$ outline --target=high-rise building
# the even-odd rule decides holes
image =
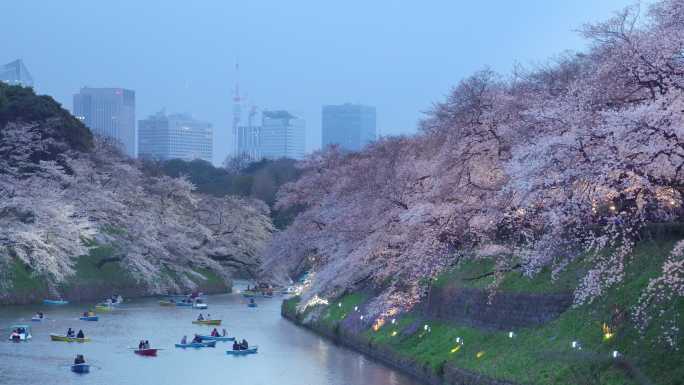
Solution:
[[[173,114],[167,115],[162,111],[138,122],[138,156],[141,158],[161,160],[178,159],[188,160],[201,159],[212,163],[213,132],[211,123],[199,121],[186,114]]]
[[[246,155],[255,160],[264,158],[269,159],[287,158],[300,159],[305,156],[305,121],[286,111],[262,111],[261,116],[261,126],[251,125],[238,127],[238,154]]]
[[[20,85],[26,87],[33,87],[33,79],[31,75],[21,59],[19,59],[0,66],[0,81],[7,83],[11,85]]]
[[[83,87],[78,94],[74,94],[73,105],[73,112],[75,116],[83,121],[93,132],[116,140],[126,154],[132,157],[136,157],[135,104],[135,91],[121,88],[97,88]]]
[[[347,103],[342,105],[327,105],[322,107],[322,143],[323,147],[333,144],[337,144],[343,149],[354,151],[359,151],[367,144],[376,140],[376,111],[375,107],[352,104]]]

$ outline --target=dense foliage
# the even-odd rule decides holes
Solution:
[[[227,280],[234,271],[255,271],[263,247],[270,238],[272,230],[268,207],[255,199],[233,197],[217,197],[193,192],[194,186],[186,179],[146,173],[139,164],[121,155],[114,145],[101,138],[92,138],[89,130],[67,113],[48,97],[34,95],[30,89],[3,87],[3,122],[0,128],[0,288],[11,289],[13,277],[4,274],[18,262],[34,275],[46,280],[51,290],[55,291],[67,278],[74,275],[77,257],[88,254],[91,248],[109,244],[114,252],[109,262],[118,263],[151,293],[196,288],[198,271],[211,271]],[[38,112],[30,109],[33,102]]]
[[[462,81],[443,103],[436,104],[421,125],[421,133],[414,137],[384,138],[360,153],[344,154],[333,148],[313,155],[301,163],[303,176],[282,188],[276,207],[306,206],[290,227],[276,235],[263,270],[277,278],[311,269],[311,283],[303,297],[303,305],[359,287],[373,287],[379,294],[373,303],[376,314],[390,314],[415,306],[433,277],[465,258],[493,257],[496,261],[493,273],[497,278],[514,268],[531,277],[544,268],[552,268],[554,278],[578,257],[592,260],[592,264],[575,293],[576,304],[591,302],[624,278],[625,266],[634,263],[632,249],[646,223],[681,221],[684,184],[684,0],[664,0],[651,5],[642,19],[638,7],[627,8],[606,22],[586,26],[582,33],[592,44],[587,53],[562,55],[546,66],[530,70],[519,69],[509,78],[484,70]],[[643,294],[643,301],[633,308],[633,318],[645,329],[654,318],[643,314],[684,293],[681,244],[677,245],[661,274]],[[658,316],[668,343],[675,344],[676,322]]]
[[[247,197],[264,201],[271,209],[271,214],[275,227],[284,228],[292,221],[294,214],[300,209],[294,208],[280,210],[274,208],[277,190],[284,184],[293,181],[298,177],[300,172],[295,166],[295,160],[285,158],[274,160],[264,159],[257,162],[243,162],[236,166],[237,159],[229,158],[224,168],[215,167],[208,162],[201,160],[186,161],[179,159],[175,159],[159,163],[149,162],[145,166],[149,171],[157,170],[161,173],[174,177],[184,176],[197,187],[197,191],[219,197],[229,195]]]

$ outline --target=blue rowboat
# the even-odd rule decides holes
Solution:
[[[44,318],[36,317],[32,317],[31,320],[33,322],[41,322],[43,319]]]
[[[259,347],[255,346],[250,348],[242,350],[228,350],[227,349],[226,354],[231,355],[241,355],[256,354]]]
[[[44,299],[43,303],[45,304],[52,305],[65,305],[69,303],[68,301],[64,300],[56,300]]]
[[[84,374],[85,373],[89,373],[90,365],[86,364],[73,364],[75,365],[71,365],[71,370],[72,372]]]
[[[199,337],[204,341],[234,341],[236,337],[220,336],[200,335]]]
[[[248,303],[248,305],[247,306],[252,308],[257,307],[257,304],[253,302],[252,303]]]
[[[193,305],[193,303],[191,302],[187,302],[177,301],[176,304],[176,306],[181,307],[192,307]]]
[[[175,344],[176,349],[177,348],[196,348],[211,347],[215,347],[216,343],[216,341],[211,341],[207,342],[196,343],[179,344]]]
[[[78,318],[83,321],[98,321],[99,317],[97,316],[81,316],[83,317]]]

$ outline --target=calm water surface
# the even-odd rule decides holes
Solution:
[[[152,384],[175,385],[179,384],[312,385],[324,384],[337,385],[418,385],[416,381],[396,371],[345,348],[338,346],[280,317],[281,298],[257,299],[259,308],[248,308],[244,299],[237,294],[208,296],[209,312],[213,318],[221,318],[228,334],[247,339],[251,345],[259,345],[259,354],[241,357],[227,356],[224,351],[232,347],[231,342],[218,342],[216,348],[192,349],[177,349],[172,346],[185,334],[190,339],[194,333],[210,333],[210,327],[190,324],[199,312],[193,309],[159,306],[156,299],[127,300],[121,309],[111,313],[101,313],[99,322],[78,321],[78,316],[88,304],[80,304],[57,307],[43,306],[18,306],[0,307],[0,327],[2,331],[0,346],[0,384],[10,385],[21,384]],[[68,327],[82,329],[94,341],[82,344],[49,341],[49,333],[64,334]],[[10,324],[24,321],[32,326],[33,339],[27,343],[12,343],[7,341]],[[163,348],[158,357],[139,357],[128,348],[136,345],[140,339],[148,339],[153,347]],[[90,374],[80,375],[70,372],[69,365],[77,353],[82,353],[92,366]],[[45,311],[47,319],[42,322],[31,322],[30,318],[38,310]]]

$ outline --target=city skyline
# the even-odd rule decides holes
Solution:
[[[438,0],[426,5],[410,3],[394,4],[353,1],[342,4],[263,2],[230,2],[210,1],[191,7],[179,0],[170,0],[165,3],[120,1],[103,8],[89,1],[46,2],[26,1],[0,4],[8,31],[22,31],[3,41],[0,64],[22,58],[34,77],[37,92],[51,95],[64,106],[71,106],[71,96],[81,85],[126,87],[137,91],[137,113],[145,117],[165,107],[170,111],[191,112],[213,123],[215,130],[214,163],[219,165],[233,145],[232,101],[236,59],[240,62],[240,86],[248,102],[258,106],[291,111],[308,121],[307,147],[309,151],[320,146],[320,106],[346,101],[377,106],[379,135],[411,134],[417,131],[417,121],[463,77],[488,65],[497,72],[507,72],[518,63],[529,65],[561,53],[563,49],[580,50],[587,44],[575,30],[587,22],[602,20],[633,1],[623,0],[560,2],[541,2],[528,0],[512,3],[485,2],[466,4]],[[190,20],[204,20],[190,28],[177,28]],[[486,14],[486,23],[472,21]]]

